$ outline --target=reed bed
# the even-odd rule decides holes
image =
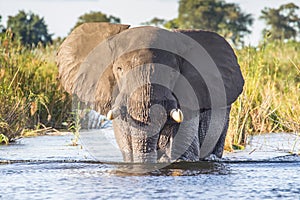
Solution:
[[[293,41],[288,42],[276,41],[266,41],[257,47],[245,47],[236,51],[237,55],[245,81],[244,91],[232,107],[231,120],[227,142],[227,147],[231,148],[232,144],[239,145],[245,145],[246,139],[248,135],[276,132],[292,132],[297,133],[300,129],[300,43]]]
[[[49,130],[49,127],[61,127],[62,122],[68,118],[68,114],[70,110],[70,98],[62,89],[57,78],[57,69],[54,60],[56,49],[56,45],[48,46],[40,46],[28,48],[22,45],[17,41],[13,41],[11,32],[8,32],[0,37],[0,125],[0,143],[7,143],[31,131],[35,131],[41,129]]]

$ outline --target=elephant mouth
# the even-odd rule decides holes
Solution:
[[[113,107],[113,109],[108,112],[107,117],[108,119],[112,120],[118,117],[122,120],[137,128],[140,127],[152,126],[161,127],[165,125],[165,124],[180,123],[183,121],[183,114],[180,109],[180,105],[176,97],[171,90],[161,85],[150,84],[144,86],[137,89],[129,95],[121,95],[117,97],[118,100]],[[126,94],[125,92],[120,94]]]
[[[180,123],[182,122],[184,118],[183,114],[181,110],[178,106],[169,106],[172,105],[177,105],[179,104],[175,101],[172,102],[168,101],[157,101],[159,102],[154,102],[150,104],[149,108],[147,108],[146,113],[143,109],[140,113],[138,109],[134,112],[128,112],[128,107],[126,106],[118,106],[108,112],[107,117],[110,121],[118,117],[124,121],[129,122],[130,122],[132,126],[142,126],[140,127],[149,126],[155,124],[157,124],[157,126],[160,126],[164,124],[169,124]],[[147,116],[147,118],[144,117]]]

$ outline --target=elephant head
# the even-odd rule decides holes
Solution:
[[[200,146],[203,142],[199,135],[199,126],[200,114],[203,110],[220,109],[230,106],[242,91],[244,82],[236,57],[231,47],[221,36],[211,32],[191,30],[177,30],[173,32],[149,26],[132,28],[127,25],[103,23],[87,23],[78,27],[68,36],[59,49],[57,56],[57,61],[59,68],[59,75],[63,86],[70,94],[75,94],[83,101],[90,103],[99,112],[106,115],[110,119],[114,119],[113,124],[115,135],[125,161],[136,162],[155,162],[159,160],[173,161],[179,158],[187,160],[197,160],[210,154],[216,146],[222,131],[215,130],[218,134],[209,145],[209,150],[201,157]],[[223,128],[225,122],[220,122]],[[175,139],[176,135],[179,139]]]

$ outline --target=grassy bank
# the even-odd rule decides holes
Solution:
[[[300,126],[300,43],[292,42],[285,43],[277,42],[270,42],[257,48],[247,47],[236,51],[246,83],[242,94],[233,106],[231,114],[231,121],[227,143],[229,147],[233,144],[244,144],[246,137],[250,134],[255,134],[271,132],[299,132]],[[1,37],[0,55],[0,143],[4,141],[10,140],[32,130],[47,130],[48,127],[61,128],[61,124],[68,119],[70,112],[71,102],[70,98],[62,89],[57,78],[57,68],[54,61],[55,54],[57,47],[54,45],[45,47],[39,46],[33,49],[26,48],[16,42],[12,42],[10,34]]]

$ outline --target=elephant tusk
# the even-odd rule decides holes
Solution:
[[[112,110],[108,110],[110,111],[108,112],[106,117],[108,118],[106,119],[113,120],[113,111]]]
[[[116,108],[114,109],[108,111],[110,112],[108,112],[106,117],[108,118],[106,119],[112,120],[116,118],[120,115],[120,110]]]
[[[174,121],[178,122],[176,123],[181,123],[183,121],[184,117],[182,111],[179,109],[172,109],[170,113],[170,115]]]

